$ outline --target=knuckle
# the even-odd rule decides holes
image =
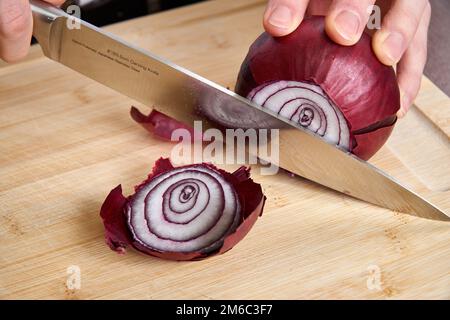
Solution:
[[[30,16],[25,7],[17,3],[12,5],[6,6],[6,8],[2,8],[2,11],[0,15],[0,33],[3,37],[8,38],[15,38],[20,35],[24,32],[26,32],[30,25]]]
[[[421,22],[422,15],[420,16],[409,7],[398,7],[393,14],[386,17],[386,25],[387,29],[395,30],[399,31],[403,35],[405,39],[410,41],[414,36]]]
[[[407,32],[413,34],[410,31],[416,30],[420,23],[421,19],[419,16],[410,10],[404,9],[400,9],[402,10],[401,13],[403,15],[405,24],[405,28],[409,31]]]

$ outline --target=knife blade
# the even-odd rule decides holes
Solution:
[[[279,166],[298,175],[345,194],[388,209],[434,220],[450,221],[450,217],[434,205],[374,166],[326,142],[321,138],[305,130],[295,127],[285,120],[227,89],[192,72],[129,43],[112,34],[81,20],[75,20],[80,24],[78,28],[72,28],[75,18],[59,9],[39,0],[30,0],[34,21],[33,34],[41,46],[46,56],[112,89],[148,106],[157,106],[158,110],[191,126],[194,120],[201,120],[204,128],[215,126],[195,111],[198,106],[204,100],[214,104],[214,109],[219,111],[228,108],[239,108],[247,111],[249,119],[255,119],[255,127],[261,128],[278,126],[283,128],[279,134]]]

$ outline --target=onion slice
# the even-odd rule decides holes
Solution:
[[[112,190],[106,199],[101,209],[101,216],[104,222],[106,242],[112,250],[122,253],[129,244],[143,253],[167,259],[178,260],[197,260],[225,252],[230,249],[246,235],[262,213],[265,200],[260,185],[251,181],[249,169],[242,167],[231,174],[206,163],[174,168],[168,159],[161,159],[156,162],[152,172],[144,182],[136,187],[135,194],[127,198],[123,196],[120,185]]]

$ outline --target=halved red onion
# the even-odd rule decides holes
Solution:
[[[146,181],[136,187],[136,193],[126,199],[122,194],[120,186],[112,190],[102,206],[101,213],[105,227],[107,244],[115,251],[122,252],[130,244],[137,249],[147,254],[174,260],[187,260],[200,259],[229,250],[246,235],[262,212],[265,199],[260,186],[252,181],[249,176],[249,169],[242,167],[232,174],[226,172],[210,164],[198,164],[174,168],[168,159],[159,159]]]
[[[368,159],[379,150],[388,138],[396,121],[396,114],[400,105],[399,89],[393,68],[383,65],[374,54],[371,45],[371,37],[365,33],[357,44],[348,47],[339,45],[329,39],[324,29],[324,17],[309,17],[304,20],[297,30],[288,36],[275,38],[264,32],[253,44],[241,67],[236,87],[236,92],[283,116],[294,124],[307,129],[323,137],[329,142],[346,149],[363,159]],[[227,115],[227,124],[236,123],[236,127],[251,127],[253,123],[243,123],[242,117],[233,116],[237,113],[230,109]],[[259,117],[255,115],[250,118]]]

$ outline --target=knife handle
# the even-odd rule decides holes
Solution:
[[[38,0],[29,0],[33,17],[33,35],[39,43],[45,55],[55,60],[58,60],[59,50],[59,39],[58,35],[61,31],[61,24],[54,23],[60,18],[68,18],[70,16],[62,10],[45,2]]]

